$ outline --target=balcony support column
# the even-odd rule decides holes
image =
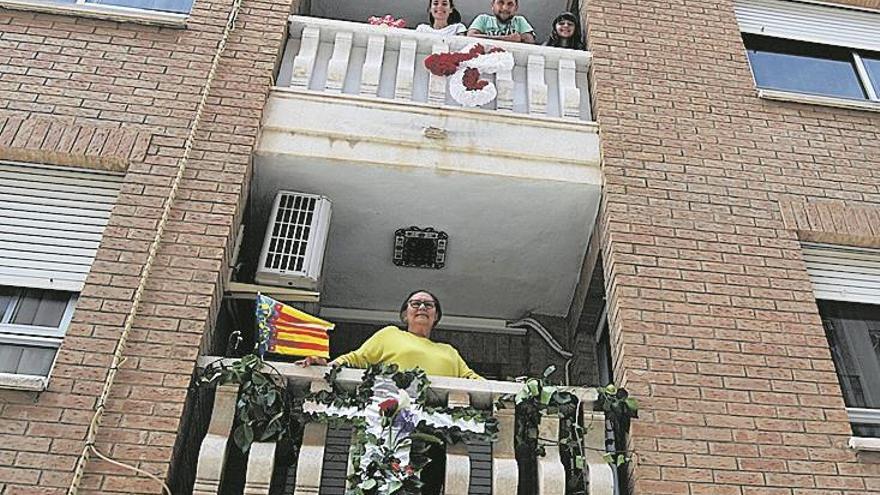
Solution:
[[[326,83],[326,88],[329,93],[341,93],[346,79],[353,40],[353,33],[349,32],[338,32],[335,37],[333,54],[328,64]]]
[[[441,104],[445,103],[446,99],[446,94],[447,78],[443,76],[438,76],[429,72],[428,100],[430,103]],[[432,48],[432,54],[448,52],[449,48],[446,42],[442,40],[435,43]]]
[[[512,495],[517,493],[518,487],[518,466],[515,456],[514,440],[515,432],[515,411],[512,404],[508,404],[509,408],[497,409],[494,414],[498,422],[498,440],[492,445],[492,493],[502,495]]]
[[[414,73],[417,48],[417,42],[415,39],[400,39],[400,45],[395,90],[395,99],[400,100],[411,100],[413,96]]]
[[[315,495],[319,493],[322,474],[324,456],[327,437],[327,424],[309,421],[304,427],[303,438],[297,464],[296,482],[294,491],[294,495]],[[311,382],[310,391],[314,393],[324,390],[329,390],[329,385],[322,380]]]
[[[471,466],[467,446],[464,442],[446,446],[446,468],[444,488],[444,495],[467,495],[469,490]],[[468,393],[464,391],[450,391],[448,397],[447,403],[448,407],[468,407],[470,404],[470,398]]]
[[[300,47],[298,55],[294,58],[291,81],[291,87],[308,88],[310,84],[317,56],[320,40],[320,31],[318,27],[307,26],[303,28]]]
[[[274,442],[254,442],[251,446],[248,460],[245,485],[243,491],[244,495],[268,495],[269,493],[274,466],[276,448],[277,444]]]
[[[227,446],[235,415],[235,407],[239,386],[232,384],[220,385],[216,388],[213,408],[207,434],[204,439],[200,448],[193,491],[193,495],[216,495],[219,491],[222,474],[225,463]]]
[[[545,60],[543,56],[539,55],[529,55],[527,66],[528,96],[529,114],[546,115],[547,111],[548,93],[548,88],[545,79]]]
[[[558,443],[552,443],[545,446],[545,456],[537,458],[538,495],[565,495],[565,470],[561,460]],[[560,421],[559,417],[554,415],[544,415],[541,419],[538,430],[538,438],[558,441]]]
[[[560,116],[564,118],[578,118],[580,115],[580,92],[576,85],[576,65],[574,60],[562,58],[559,60],[558,73],[559,101],[559,108]]]
[[[385,36],[373,35],[368,38],[366,55],[362,73],[361,86],[359,92],[361,96],[377,96],[380,81],[385,49]]]

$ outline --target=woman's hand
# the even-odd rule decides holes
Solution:
[[[303,367],[308,367],[312,365],[327,365],[328,363],[327,359],[317,356],[310,356],[295,362],[296,365]]]

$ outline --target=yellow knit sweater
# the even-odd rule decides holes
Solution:
[[[334,362],[351,367],[362,368],[375,364],[395,364],[404,370],[412,369],[418,367],[430,375],[444,376],[474,379],[483,379],[469,368],[455,348],[448,344],[435,342],[403,330],[395,326],[387,326],[375,332],[359,349],[335,358]]]

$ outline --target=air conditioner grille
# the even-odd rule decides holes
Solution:
[[[317,198],[298,195],[283,195],[273,222],[273,231],[266,258],[266,266],[276,270],[289,271],[302,271],[306,261],[306,251],[309,239],[313,217],[317,202]]]

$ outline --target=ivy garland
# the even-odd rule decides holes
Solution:
[[[568,495],[586,494],[587,484],[586,459],[585,452],[588,448],[584,440],[587,430],[580,422],[582,404],[579,398],[564,387],[549,385],[549,378],[557,368],[551,364],[543,373],[541,378],[525,379],[523,387],[516,395],[504,395],[496,403],[496,407],[503,408],[506,403],[514,402],[517,419],[515,430],[515,448],[518,454],[527,457],[531,455],[544,456],[546,445],[558,445],[569,474],[566,489]],[[609,385],[597,388],[598,398],[595,409],[604,411],[616,432],[628,432],[631,417],[637,417],[638,402],[629,396],[625,389]],[[561,420],[561,435],[559,439],[547,439],[538,437],[538,429],[541,417],[548,414],[558,415]],[[603,458],[610,464],[619,466],[629,460],[625,451],[606,452],[603,448]]]
[[[236,406],[236,424],[234,428],[232,438],[242,452],[247,452],[253,442],[280,441],[289,435],[291,428],[290,399],[287,389],[279,383],[285,383],[283,376],[274,368],[268,365],[257,354],[249,354],[227,365],[221,359],[207,365],[202,372],[199,381],[202,385],[217,384],[221,385],[232,383],[240,385]],[[268,366],[280,380],[263,372],[264,366]]]

